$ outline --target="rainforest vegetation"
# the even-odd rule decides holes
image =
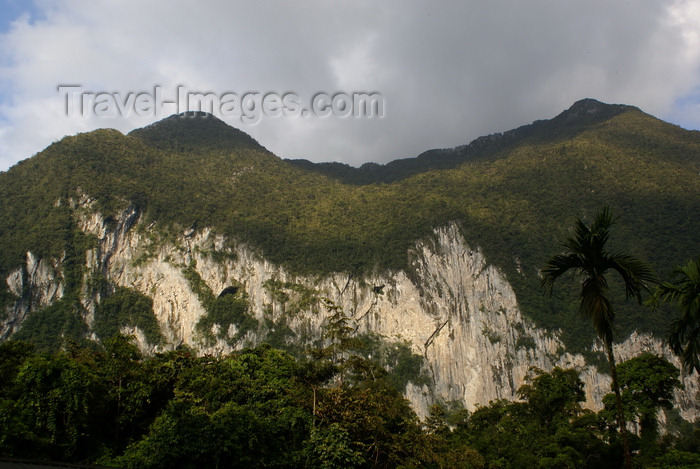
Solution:
[[[494,401],[471,412],[452,402],[434,404],[425,420],[420,421],[385,368],[362,353],[362,343],[345,332],[341,315],[327,325],[324,346],[308,350],[300,359],[266,345],[220,357],[197,356],[188,347],[144,357],[126,336],[116,335],[96,347],[85,348],[67,342],[58,352],[40,353],[29,343],[11,340],[0,344],[0,457],[139,468],[264,467],[314,468],[393,467],[450,468],[620,468],[623,460],[610,394],[604,409],[596,413],[582,408],[583,386],[576,370],[556,368],[549,372],[532,368],[518,393],[520,401]],[[635,464],[648,468],[695,467],[700,465],[700,428],[683,421],[669,403],[678,382],[678,369],[658,356],[646,354],[619,364],[619,377],[626,416],[638,431],[630,437]],[[663,410],[667,423],[662,432],[654,417]]]

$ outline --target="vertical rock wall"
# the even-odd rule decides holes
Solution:
[[[467,245],[455,224],[435,230],[433,237],[417,242],[411,254],[411,272],[390,272],[357,279],[340,273],[320,278],[295,276],[243,245],[234,245],[206,229],[199,231],[187,230],[175,240],[163,241],[154,230],[138,225],[139,212],[129,208],[110,224],[90,210],[90,203],[86,198],[82,203],[81,229],[98,237],[98,246],[86,253],[86,281],[92,273],[102,274],[114,284],[134,288],[153,299],[154,311],[169,348],[185,343],[205,353],[226,353],[234,348],[224,340],[205,346],[194,326],[206,312],[199,297],[192,290],[182,270],[191,265],[216,295],[233,284],[244,288],[253,314],[260,323],[284,319],[296,337],[319,337],[327,311],[316,302],[301,309],[293,307],[294,298],[281,299],[270,287],[270,280],[280,285],[296,286],[318,298],[327,297],[345,310],[359,333],[372,332],[390,341],[407,341],[414,352],[424,357],[424,368],[434,382],[431,387],[409,383],[405,392],[420,416],[425,416],[431,401],[460,401],[470,410],[496,399],[514,399],[529,368],[534,366],[547,370],[557,366],[578,368],[586,387],[587,407],[599,410],[602,397],[609,392],[609,377],[586,365],[582,356],[560,353],[563,347],[555,332],[539,330],[521,316],[513,290],[499,270],[487,264],[481,251]],[[28,252],[26,262],[5,279],[10,289],[19,299],[8,311],[7,319],[0,329],[3,339],[15,331],[29,311],[51,303],[63,294],[59,260],[37,259]],[[635,334],[615,349],[620,361],[646,350],[661,354],[678,365],[677,359],[656,338]],[[682,417],[695,421],[699,410],[695,398],[700,388],[697,377],[684,377],[686,389],[676,394]],[[85,289],[84,296],[88,324],[98,298]],[[235,347],[259,343],[265,337],[250,331]],[[128,332],[135,332],[143,348],[152,349],[138,331],[131,328]]]

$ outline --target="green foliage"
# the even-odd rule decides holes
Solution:
[[[8,288],[6,283],[2,283],[0,286],[0,321],[5,321],[7,313],[7,308],[14,303],[17,299]]]
[[[323,355],[327,356],[334,365],[338,367],[341,372],[341,380],[346,367],[346,363],[353,355],[359,344],[357,339],[354,335],[355,330],[350,324],[350,319],[346,314],[341,306],[336,305],[331,299],[323,298],[324,305],[330,314],[324,321],[323,330],[323,336],[325,348],[320,351]]]
[[[70,211],[61,206],[55,208],[53,214],[57,217],[50,220],[56,224],[52,228],[56,229],[51,240],[51,247],[45,246],[45,252],[50,252],[55,248],[60,248],[62,252],[61,274],[64,291],[61,298],[48,306],[32,311],[22,324],[21,328],[15,335],[15,339],[31,342],[43,350],[56,350],[66,341],[80,342],[86,340],[87,326],[83,318],[84,308],[80,301],[80,293],[83,279],[85,252],[94,245],[95,239],[79,230],[71,217]],[[24,291],[23,295],[31,295],[30,291]],[[50,236],[42,232],[41,236]]]
[[[232,325],[236,326],[236,333],[233,340],[236,341],[240,340],[248,331],[257,328],[258,322],[248,312],[248,302],[243,298],[238,298],[232,295],[217,298],[207,305],[207,314],[200,318],[196,326],[197,330],[206,337],[212,338],[212,328],[216,325],[218,329],[217,337],[222,338],[228,338],[229,327]]]
[[[700,454],[696,453],[691,453],[674,450],[671,450],[666,454],[658,458],[652,462],[650,466],[646,466],[650,469],[696,469],[700,468]]]
[[[598,417],[591,413],[581,411],[577,401],[582,395],[581,385],[575,382],[578,378],[573,370],[556,370],[551,374],[541,373],[526,387],[522,388],[523,395],[533,400],[522,403],[511,403],[503,400],[491,402],[488,406],[479,407],[468,419],[454,430],[452,437],[479,451],[491,467],[517,468],[526,467],[620,468],[621,460],[613,455],[610,447],[603,440]],[[549,402],[555,404],[550,413],[542,406]]]
[[[19,413],[19,420],[31,429],[31,439],[35,446],[35,454],[45,457],[78,461],[91,457],[94,451],[99,450],[100,444],[91,440],[99,440],[99,432],[84,436],[91,429],[97,429],[95,419],[101,413],[99,395],[103,392],[102,385],[91,366],[60,353],[54,357],[36,356],[27,359],[16,376],[15,382],[23,391],[13,410]]]
[[[244,147],[250,147],[261,150],[262,148],[253,138],[241,131],[233,129],[223,122],[212,115],[205,112],[198,112],[193,111],[171,116],[157,123],[134,131],[130,134],[143,140],[158,148],[180,151],[202,150],[202,148],[222,150],[228,150],[233,147],[239,148]]]
[[[340,384],[327,380],[336,370],[311,369],[319,362],[302,361],[266,345],[219,357],[195,357],[186,349],[143,357],[128,336],[117,335],[105,340],[103,349],[68,346],[62,351],[43,355],[27,343],[8,341],[0,345],[0,456],[133,468],[202,467],[326,467],[391,468],[406,467],[447,468],[528,467],[619,468],[621,463],[615,440],[606,436],[604,421],[594,413],[580,409],[582,384],[575,370],[530,371],[520,392],[523,402],[495,401],[470,413],[454,404],[435,405],[422,425],[402,394],[382,375],[358,374]],[[692,467],[698,460],[698,446],[691,435],[674,436],[674,430],[657,442],[654,454],[637,456],[646,467]],[[634,365],[632,376],[646,382],[655,376]],[[642,390],[634,399],[645,399]],[[648,363],[643,356],[636,364]]]
[[[108,447],[97,462],[109,464],[112,457],[124,453],[127,447],[143,438],[152,423],[174,397],[175,386],[182,373],[197,364],[189,353],[182,350],[165,354],[160,354],[144,359],[127,336],[118,335],[104,341],[104,353],[97,356],[97,369],[102,380],[107,385],[107,392],[104,396],[106,413],[103,417]]]
[[[626,298],[636,297],[641,304],[641,291],[650,291],[650,283],[654,281],[654,275],[649,266],[633,257],[623,253],[610,251],[607,245],[610,237],[610,228],[613,222],[612,215],[608,207],[604,207],[597,215],[589,227],[579,218],[576,223],[575,235],[568,238],[564,244],[565,251],[550,258],[542,272],[541,286],[552,292],[554,282],[568,271],[572,271],[574,275],[582,279],[580,296],[581,300],[579,310],[582,315],[591,321],[596,332],[606,345],[613,340],[613,323],[615,316],[610,299],[610,292],[606,275],[615,272],[622,278]]]
[[[402,342],[392,342],[384,343],[380,350],[379,358],[379,363],[384,365],[388,372],[388,378],[399,391],[404,391],[409,381],[418,386],[425,385],[429,385],[433,382],[423,369],[424,361],[424,357],[413,352],[407,341]]]
[[[281,317],[276,323],[267,317],[264,321],[267,331],[265,336],[264,343],[268,344],[274,348],[284,350],[295,356],[299,356],[299,353],[303,348],[302,344],[298,344],[294,339],[296,335],[292,329],[288,325],[285,317]]]
[[[361,451],[352,447],[352,441],[347,431],[339,423],[332,423],[328,427],[319,429],[313,428],[308,442],[310,455],[309,460],[311,467],[317,467],[321,469],[350,469],[362,466],[365,461]]]
[[[534,350],[537,346],[536,341],[531,337],[523,335],[519,335],[517,339],[515,345],[516,349],[529,349]]]
[[[248,302],[241,286],[235,294],[225,294],[216,298],[209,287],[197,272],[193,266],[188,266],[182,271],[192,290],[198,297],[207,312],[198,321],[195,327],[202,336],[207,344],[212,344],[217,338],[223,339],[233,344],[241,340],[247,332],[258,327],[258,321],[250,314]],[[231,337],[228,332],[231,326],[236,326],[236,333]]]
[[[604,373],[609,373],[610,369],[610,365],[606,356],[603,352],[599,351],[587,350],[582,353],[586,361],[586,364],[596,367],[599,372]]]
[[[263,287],[268,291],[271,297],[282,305],[283,313],[287,315],[294,315],[300,312],[308,311],[315,307],[320,300],[319,292],[308,288],[301,284],[290,282],[284,282],[271,278],[263,282]]]
[[[233,261],[237,260],[237,254],[234,252],[215,250],[203,252],[202,253],[209,256],[215,263],[219,264],[223,264],[228,261]]]
[[[658,429],[657,411],[661,408],[671,409],[674,396],[674,390],[682,386],[679,380],[679,370],[673,365],[663,358],[647,352],[621,363],[618,367],[618,374],[621,391],[622,403],[626,414],[639,423],[642,449],[645,457],[657,455],[659,448],[657,447]],[[605,396],[603,400],[608,414],[614,405],[614,396],[610,394]]]
[[[399,391],[403,392],[409,382],[419,386],[432,384],[432,380],[424,368],[424,356],[414,353],[408,341],[391,341],[377,334],[368,333],[356,336],[357,342],[355,352],[365,359],[374,361],[386,371],[386,377]]]
[[[125,287],[116,287],[114,293],[101,301],[95,310],[95,316],[94,329],[98,336],[103,340],[110,338],[118,334],[123,327],[131,326],[139,328],[144,334],[149,343],[154,344],[162,343],[163,337],[153,310],[153,303],[152,299],[136,290]]]
[[[416,417],[405,399],[393,386],[380,379],[367,381],[351,387],[346,386],[322,389],[316,414],[319,427],[323,428],[336,422],[345,430],[354,443],[352,447],[361,452],[364,460],[363,467],[395,467],[399,465],[416,465],[415,450],[416,443],[420,443],[420,428]]]
[[[175,389],[175,396],[151,425],[146,436],[138,442],[129,446],[117,463],[130,467],[274,467],[297,467],[300,461],[303,442],[308,435],[309,414],[303,409],[297,407],[294,394],[299,392],[295,384],[296,363],[287,355],[273,349],[262,348],[243,352],[239,355],[217,359],[207,357],[197,360],[194,366],[183,371]]]
[[[502,340],[501,336],[496,332],[490,329],[486,326],[482,329],[482,334],[486,336],[491,344],[494,345],[498,343]]]
[[[530,408],[543,427],[548,427],[557,423],[552,420],[564,418],[568,421],[582,411],[579,403],[585,400],[585,394],[583,388],[583,383],[574,369],[564,370],[556,366],[550,373],[546,373],[542,370],[534,368],[529,371],[534,374],[526,377],[527,383],[518,389],[518,396],[528,402]]]
[[[328,299],[323,299],[325,306],[331,314],[326,320],[324,326],[324,346],[314,351],[314,360],[329,360],[336,369],[341,383],[348,377],[361,380],[370,375],[374,378],[381,377],[393,385],[396,390],[403,393],[409,381],[418,386],[426,385],[430,386],[432,381],[423,368],[424,357],[413,352],[408,341],[389,341],[379,335],[371,333],[357,334],[349,318],[341,308]]]
[[[185,278],[188,282],[191,290],[196,294],[205,307],[213,302],[215,297],[211,289],[201,277],[194,267],[191,265],[185,268],[184,268],[182,272]]]
[[[34,354],[35,345],[29,343],[13,340],[0,343],[0,390],[4,396],[8,396],[12,394],[12,384],[16,378],[20,368],[26,359]]]
[[[675,268],[672,275],[672,281],[660,283],[657,288],[651,303],[656,304],[661,300],[675,304],[680,311],[680,317],[672,322],[669,343],[674,351],[682,360],[684,368],[690,372],[695,371],[700,372],[700,257],[696,260],[689,259],[686,264]]]
[[[31,312],[24,321],[20,330],[13,335],[13,339],[34,343],[39,350],[50,351],[58,350],[66,341],[85,342],[88,331],[87,325],[80,314],[82,307],[77,301],[73,301],[65,297],[41,309]]]
[[[487,461],[490,461],[491,467],[536,467],[536,457],[527,446],[530,441],[523,436],[528,432],[521,426],[521,421],[525,421],[525,407],[520,404],[503,401],[494,401],[489,406],[478,408],[469,419],[468,426],[460,431],[462,437],[471,446],[481,453]]]

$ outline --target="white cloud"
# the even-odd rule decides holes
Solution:
[[[38,18],[20,17],[0,39],[0,170],[32,154],[65,135],[107,126],[127,131],[150,123],[154,118],[68,118],[62,114],[62,97],[55,89],[59,83],[76,83],[91,91],[146,91],[158,84],[171,91],[180,83],[192,90],[223,92],[295,92],[307,100],[317,92],[379,91],[385,97],[386,115],[383,119],[322,118],[269,118],[252,125],[231,119],[226,121],[247,132],[281,157],[343,161],[353,164],[414,156],[429,148],[461,145],[483,134],[502,131],[539,119],[551,117],[581,98],[591,97],[609,102],[633,104],[653,114],[691,128],[700,128],[700,1],[616,0],[565,1],[421,2],[413,0],[341,3],[318,0],[301,2],[189,1],[115,1],[41,0],[35,7],[44,14]]]

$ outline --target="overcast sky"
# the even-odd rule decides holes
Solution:
[[[333,2],[325,0],[311,1],[41,0],[8,0],[0,2],[0,171],[34,154],[61,137],[108,126],[126,133],[176,112],[173,104],[139,117],[132,107],[107,118],[94,113],[66,115],[66,96],[56,89],[61,84],[79,85],[84,92],[118,92],[122,98],[141,92],[153,94],[157,84],[164,100],[175,100],[178,84],[187,92],[206,91],[221,96],[227,93],[294,93],[305,108],[317,93],[377,92],[383,97],[383,117],[265,115],[251,124],[229,113],[223,120],[248,133],[280,157],[345,162],[354,165],[416,156],[427,149],[451,147],[467,143],[479,136],[510,129],[540,119],[551,118],[581,98],[589,97],[610,103],[632,104],[658,117],[690,129],[700,129],[700,0],[683,1],[643,0],[568,0],[413,1],[409,0]]]

